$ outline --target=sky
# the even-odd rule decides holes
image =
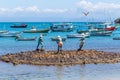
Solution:
[[[120,17],[120,0],[48,0],[50,1],[46,0],[0,0],[0,22],[87,22],[85,21],[93,22],[114,21],[115,19]],[[88,13],[89,11],[89,13],[87,16],[83,13]]]

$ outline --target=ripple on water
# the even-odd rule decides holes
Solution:
[[[1,71],[0,76],[0,80],[74,80],[72,79],[77,80],[104,80],[108,79],[112,80],[113,79],[117,80],[120,79],[119,73],[120,71],[120,65],[119,63],[115,64],[101,64],[93,65],[95,64],[79,65],[75,65],[67,67],[68,66],[41,66],[25,65],[21,65],[13,66],[12,64],[8,64],[6,63],[0,62],[0,73]]]

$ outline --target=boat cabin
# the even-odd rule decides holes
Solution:
[[[52,24],[50,27],[52,31],[72,31],[73,30],[73,26],[74,25],[65,23],[63,24]]]

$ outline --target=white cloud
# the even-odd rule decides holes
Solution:
[[[0,8],[0,13],[8,11],[10,9],[4,8]]]
[[[9,8],[0,8],[0,13],[7,13],[5,12],[12,13],[17,13],[21,12],[28,13],[29,12],[38,13],[42,12],[40,13],[64,13],[68,11],[71,11],[71,9],[48,9],[50,8],[40,10],[37,6],[31,6],[29,7],[23,7]]]
[[[21,7],[11,8],[0,8],[0,13],[4,13],[9,12],[9,13],[18,12],[40,12],[40,9],[36,6],[33,6],[29,7],[24,7],[26,8]]]
[[[113,20],[119,17],[120,17],[120,4],[118,3],[110,3],[102,2],[98,2],[94,3],[96,2],[91,2],[88,0],[82,0],[77,3],[76,4],[77,10],[79,14],[80,12],[82,16],[83,15],[82,12],[90,12],[90,13],[87,18],[93,18],[94,16],[95,20],[99,21],[100,20],[110,20],[111,17],[111,21],[115,21]]]
[[[109,10],[110,11],[111,10],[120,9],[120,4],[112,3],[106,3],[102,2],[94,3],[84,0],[81,1],[77,3],[76,2],[77,7],[78,7],[84,10],[94,11],[105,10]]]
[[[27,11],[30,12],[28,11],[33,12],[40,12],[39,8],[36,6],[31,6],[33,7],[29,7],[25,8],[25,11]]]
[[[37,12],[35,13],[39,12],[50,13],[64,13],[70,10],[68,9],[49,9],[49,8],[41,10],[36,6],[31,6],[29,7],[24,7],[26,8],[21,7],[11,8],[0,8],[0,13],[4,13],[8,12],[12,13],[10,12]]]
[[[77,8],[78,7],[82,9],[87,10],[93,9],[93,4],[90,2],[88,2],[84,0],[81,1],[75,4],[77,4]]]
[[[20,12],[24,11],[24,8],[20,7],[15,7],[17,8],[13,8],[14,13],[15,12],[19,12],[20,10]]]
[[[55,8],[49,8],[49,7],[44,9],[42,8],[37,7],[39,6],[34,6],[22,7],[22,6],[11,8],[0,8],[0,16],[9,16],[7,17],[11,16],[9,17],[13,16],[12,17],[16,16],[20,16],[20,15],[24,17],[32,16],[32,17],[36,16],[34,17],[50,17],[48,16],[56,18],[58,17],[62,17],[62,18],[64,17],[68,19],[72,18],[77,19],[81,19],[79,18],[84,17],[80,20],[82,21],[85,17],[82,13],[84,11],[89,11],[90,13],[87,18],[94,18],[92,17],[98,18],[95,20],[101,19],[105,20],[103,19],[106,18],[105,14],[107,15],[108,16],[113,16],[111,17],[114,18],[119,17],[120,11],[120,4],[118,3],[112,3],[98,2],[94,3],[96,2],[90,2],[90,0],[80,0],[80,1],[76,3],[76,5],[72,5],[71,7],[67,8],[58,8],[56,5]],[[105,13],[105,10],[107,12]],[[106,13],[108,13],[109,13],[108,15]],[[72,7],[74,6],[74,8]]]
[[[43,12],[50,13],[64,13],[68,11],[68,9],[51,9],[47,8],[49,9],[44,9]]]

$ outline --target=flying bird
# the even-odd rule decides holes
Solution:
[[[90,12],[83,12],[83,13],[86,17],[89,13]]]

